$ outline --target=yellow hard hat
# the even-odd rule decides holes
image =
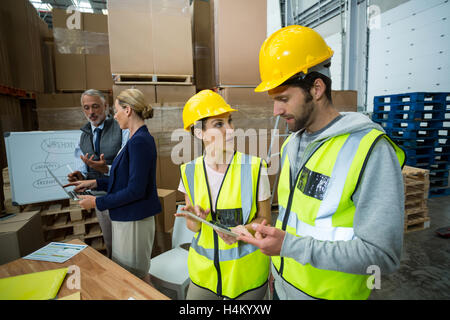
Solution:
[[[218,94],[210,90],[202,90],[195,95],[190,98],[185,105],[183,111],[183,116],[184,130],[189,131],[190,127],[200,120],[206,118],[230,112],[237,111],[237,110],[231,108],[222,97]]]
[[[255,90],[255,92],[262,92],[270,90],[280,85],[291,77],[300,72],[307,74],[310,68],[318,65],[332,57],[334,53],[321,36],[314,30],[310,28],[297,25],[291,25],[277,31],[267,38],[263,44],[260,51],[259,59],[261,83]]]

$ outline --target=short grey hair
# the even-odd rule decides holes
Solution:
[[[89,89],[85,91],[81,94],[81,104],[83,107],[83,98],[85,95],[92,96],[96,96],[100,98],[105,106],[107,105],[106,103],[106,99],[104,95],[101,91],[94,89]]]

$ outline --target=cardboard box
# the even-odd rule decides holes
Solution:
[[[29,254],[38,249],[44,245],[44,241],[41,223],[41,219],[39,211],[34,211],[32,212],[27,212],[19,213],[14,216],[1,221],[0,222],[0,264],[4,264]]]
[[[172,249],[172,233],[160,231],[156,230],[153,245],[151,256],[151,258],[152,258],[161,254],[171,249]]]
[[[0,43],[0,68],[1,72],[0,79],[1,84],[30,91],[39,92],[44,92],[44,77],[42,53],[42,42],[40,32],[40,17],[33,5],[29,1],[23,0],[3,0],[0,12]]]
[[[43,61],[44,79],[44,92],[55,92],[56,89],[55,82],[56,84],[54,68],[55,69],[54,63],[55,65],[54,52],[54,44],[53,40],[44,40],[42,48]]]
[[[351,90],[345,90],[341,91],[332,91],[332,101],[335,108],[340,112],[346,112],[348,111],[357,112],[357,91]]]
[[[92,88],[100,90],[111,90],[113,84],[111,72],[109,50],[109,42],[105,43],[101,42],[100,47],[96,47],[97,54],[85,54],[86,74],[86,88],[88,89]],[[92,32],[95,37],[98,33],[104,34],[108,34],[108,18],[106,15],[98,14],[83,13],[83,31]]]
[[[84,29],[84,16],[81,12],[79,15],[75,16],[75,12],[73,10],[71,13],[67,13],[66,10],[53,8],[55,9],[52,9],[52,22],[53,28],[62,28],[66,29],[68,28],[67,23],[69,18],[69,24],[71,25],[79,21],[79,29],[82,30]],[[76,21],[75,22],[75,18],[80,20]],[[74,25],[74,27],[78,27],[76,26]]]
[[[57,29],[67,29],[67,21],[73,14],[67,14],[66,10],[58,9],[52,9],[52,20],[54,32],[55,42],[54,48],[55,70],[56,90],[82,90],[86,89],[86,73],[85,58],[83,54],[64,54],[60,53],[58,45]],[[83,30],[83,15],[79,13],[78,18],[79,16],[80,27],[79,31]]]
[[[222,88],[218,91],[226,101],[229,104],[233,106],[245,105],[260,106],[273,106],[273,101],[266,92],[260,93],[254,92],[254,88],[227,87],[226,88]]]
[[[157,103],[165,104],[166,103],[179,103],[183,105],[194,95],[196,94],[196,87],[188,85],[156,85],[156,99]],[[181,128],[181,123],[180,126]]]
[[[137,84],[133,85],[126,85],[116,84],[114,85],[113,86],[113,101],[115,101],[116,97],[124,90],[132,88],[140,90],[144,95],[145,97],[146,102],[151,104],[156,103],[156,86],[154,85],[141,85]]]
[[[55,70],[56,86],[57,90],[85,90],[87,86],[86,85],[86,67],[85,56],[80,54],[60,54],[57,52],[55,52]]]
[[[158,196],[161,203],[162,208],[162,212],[156,216],[156,230],[159,231],[168,232],[173,228],[176,210],[176,190],[158,189]]]
[[[193,75],[192,43],[192,34],[188,0],[174,0],[170,1],[158,0],[131,0],[125,2],[121,0],[109,0],[108,5],[108,14],[109,36],[111,63],[111,71],[115,74],[147,74],[170,75]]]
[[[59,90],[84,90],[92,88],[100,90],[111,90],[112,84],[112,78],[110,68],[107,16],[100,14],[81,13],[76,17],[79,17],[79,25],[80,29],[67,29],[67,24],[74,21],[75,13],[71,13],[67,14],[65,10],[53,9],[53,19],[55,43],[55,68],[56,88]],[[60,42],[69,36],[74,38],[72,42]]]
[[[99,90],[111,90],[113,83],[112,76],[110,70],[110,62],[109,55],[100,55],[91,54],[85,55],[86,77],[86,89],[91,89],[91,88]]]
[[[214,32],[213,34],[214,22],[213,16],[211,13],[211,6],[209,1],[199,0],[194,0],[191,5],[192,28],[194,57],[194,70],[195,84],[198,90],[211,89],[216,85],[215,80],[214,57]]]
[[[159,74],[178,75],[176,74],[187,75],[193,75],[192,29],[189,8],[189,0],[173,0],[170,2],[162,0],[152,0],[153,33],[155,74]]]
[[[267,36],[267,2],[260,0],[216,0],[212,1],[194,0],[192,7],[195,72],[196,84],[200,90],[225,85],[245,85],[256,86],[260,83],[259,66],[259,51]]]
[[[216,80],[218,85],[258,85],[260,81],[259,66],[259,53],[261,46],[266,39],[267,27],[267,5],[266,1],[256,0],[214,0],[215,29],[215,48],[216,70]]]
[[[174,164],[169,156],[159,156],[160,172],[160,182],[159,186],[167,189],[174,190],[175,194],[176,201],[185,201],[184,194],[178,191],[178,188],[181,176],[180,173],[180,165]]]
[[[143,0],[124,1],[116,0],[111,0],[107,2],[109,39],[111,67],[111,72],[115,74],[127,73],[138,74],[154,74],[152,36],[152,21],[150,18],[152,13],[150,2]]]
[[[60,93],[58,94],[36,94],[36,109],[39,126],[39,130],[79,130],[87,121],[81,107],[81,93]]]

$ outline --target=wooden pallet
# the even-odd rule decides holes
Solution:
[[[430,183],[429,174],[429,170],[417,168],[409,166],[405,166],[402,171],[404,183],[405,203],[405,215],[404,222],[405,220],[404,228],[405,234],[413,231],[422,230],[430,226],[430,219],[428,215],[428,209],[427,202]]]
[[[106,246],[104,242],[103,237],[97,237],[90,240],[84,242],[86,243],[95,249],[99,251],[101,251],[106,250]]]
[[[405,218],[406,218],[411,215],[415,215],[420,214],[425,217],[426,216],[428,216],[428,209],[426,205],[419,206],[415,205],[411,206],[405,205]]]
[[[106,250],[101,229],[96,216],[95,209],[87,210],[82,209],[77,202],[69,199],[31,204],[22,206],[12,206],[10,185],[9,180],[8,168],[4,168],[2,171],[4,182],[5,205],[8,213],[14,213],[36,211],[40,212],[42,223],[42,228],[44,235],[45,241],[69,241],[75,239],[79,239],[89,244],[98,250]]]
[[[44,237],[46,241],[69,241],[75,239],[79,239],[83,241],[87,239],[102,237],[103,235],[95,213],[95,209],[87,210],[82,209],[72,201],[68,205],[59,203],[46,203],[38,205],[29,205],[26,207],[26,211],[36,210],[40,212],[42,223],[42,229],[44,233]]]
[[[168,75],[146,74],[114,74],[113,77],[115,84],[142,84],[165,85],[193,85],[193,75]]]
[[[2,172],[3,180],[4,185],[8,185],[9,187],[10,181],[8,167],[4,168],[3,168]]]
[[[422,196],[421,199],[428,199],[428,194],[430,182],[429,175],[429,170],[423,169],[407,166],[405,166],[402,171],[404,183],[404,188],[405,196],[413,196],[418,197]]]
[[[415,231],[423,230],[430,227],[430,218],[428,217],[422,217],[418,216],[420,217],[412,217],[405,222],[404,231],[406,233],[412,232]]]

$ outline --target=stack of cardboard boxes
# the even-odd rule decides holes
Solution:
[[[242,1],[238,0],[227,0],[199,1],[195,0],[193,4],[194,44],[195,74],[198,89],[218,88],[220,92],[230,105],[253,105],[257,106],[270,105],[270,100],[266,94],[255,93],[253,89],[258,85],[260,80],[258,59],[260,48],[266,38],[267,26],[267,6],[265,1],[255,0]]]
[[[34,92],[43,92],[46,88],[45,83],[46,71],[43,67],[43,61],[46,56],[42,49],[43,41],[48,35],[48,26],[39,16],[31,3],[26,0],[4,0],[0,8],[0,130],[3,136],[4,132],[13,131],[36,130],[35,122],[36,116],[34,105],[30,102]],[[4,141],[0,138],[0,169],[7,167]],[[0,195],[1,209],[4,210],[4,198],[0,183]]]
[[[148,103],[158,103],[162,105],[169,103],[183,103],[195,93],[195,87],[192,83],[193,73],[192,42],[191,22],[189,8],[189,0],[175,0],[171,1],[155,0],[134,0],[125,2],[118,0],[110,0],[108,4],[109,39],[111,60],[111,70],[115,79],[115,84],[113,88],[114,98],[124,89],[134,87],[144,92]]]
[[[110,68],[107,15],[83,13],[76,11],[53,9],[52,13],[53,19],[53,28],[52,37],[46,38],[44,42],[44,51],[52,55],[45,61],[45,66],[53,72],[46,78],[49,90],[42,94],[38,94],[36,98],[36,106],[40,130],[77,130],[87,121],[81,111],[81,104],[80,97],[82,92],[88,89],[96,89],[104,92],[107,97],[112,89],[112,78]],[[108,103],[112,102],[108,97]]]
[[[135,88],[141,90],[144,94],[148,103],[151,103],[155,110],[153,118],[146,121],[149,130],[155,138],[158,148],[158,172],[157,177],[158,187],[167,189],[176,190],[179,180],[178,164],[171,162],[170,151],[174,144],[170,139],[173,131],[182,127],[182,110],[186,101],[196,93],[193,76],[192,24],[190,11],[189,0],[176,0],[172,1],[154,0],[133,0],[126,3],[119,0],[110,0],[108,4],[108,16],[111,69],[115,82],[113,89],[114,100],[120,92],[128,88]],[[177,200],[183,200],[182,196],[178,195]]]
[[[185,200],[176,190],[178,186],[179,178],[178,164],[173,163],[170,156],[170,151],[173,146],[171,139],[172,131],[182,127],[182,110],[186,101],[197,92],[194,82],[192,39],[192,25],[190,12],[189,0],[131,0],[126,2],[119,0],[108,0],[108,11],[109,42],[111,62],[111,71],[114,79],[113,92],[113,101],[121,91],[130,88],[136,88],[144,93],[147,103],[151,103],[154,109],[154,117],[145,121],[150,132],[154,136],[158,151],[157,170],[157,180],[158,192],[163,208],[163,213],[157,216],[155,240],[153,256],[170,249],[171,230],[173,226],[176,200]]]
[[[92,88],[107,91],[112,89],[112,83],[109,55],[108,32],[107,16],[102,14],[83,13],[75,11],[74,12],[54,8],[52,12],[53,20],[54,54],[56,77],[56,89],[60,91],[82,91]]]

